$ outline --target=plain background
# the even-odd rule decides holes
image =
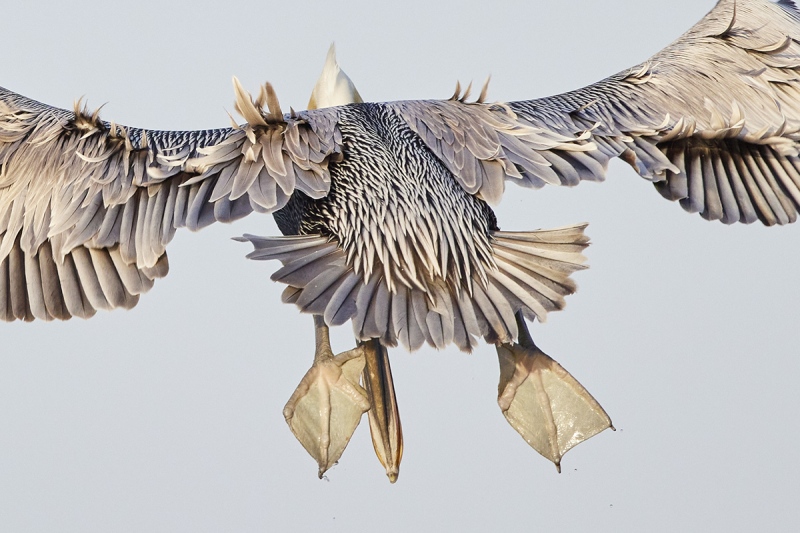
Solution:
[[[728,227],[687,214],[662,198],[625,164],[613,163],[606,183],[534,192],[510,187],[497,213],[502,229],[525,230],[588,221],[593,246],[586,251],[592,268],[575,276],[581,288],[565,309],[532,330],[540,345],[576,376],[606,408],[617,426],[568,453],[561,476],[509,428],[496,405],[498,365],[494,348],[486,345],[473,353],[392,350],[392,361],[407,446],[398,484],[390,486],[372,451],[366,422],[359,427],[340,464],[318,481],[315,464],[287,429],[280,410],[313,359],[312,320],[279,301],[280,287],[268,280],[277,265],[245,261],[246,246],[228,239],[241,233],[278,234],[271,216],[252,216],[232,226],[217,225],[198,234],[180,231],[169,249],[171,271],[135,308],[66,323],[0,324],[0,531],[171,531],[502,531],[789,531],[800,519],[798,321],[800,228]],[[641,62],[689,28],[714,5],[710,0],[641,1],[395,2],[139,1],[5,2],[0,27],[0,85],[63,108],[82,95],[110,121],[149,128],[186,129],[228,126],[233,97],[230,79],[235,73],[251,91],[267,79],[275,85],[284,108],[304,109],[331,40],[336,41],[342,66],[368,101],[449,97],[457,79],[479,83],[492,74],[490,100],[526,99],[574,89]],[[348,326],[335,332],[334,345],[339,351],[353,347]]]

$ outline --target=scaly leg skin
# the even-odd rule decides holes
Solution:
[[[561,457],[571,448],[608,428],[614,429],[611,420],[596,400],[564,368],[538,348],[533,342],[522,315],[517,312],[516,317],[519,328],[519,343],[498,345],[497,350],[500,362],[501,375],[498,391],[498,404],[509,423],[537,452],[554,463],[559,473]]]
[[[363,371],[363,383],[371,404],[368,416],[372,440],[376,455],[385,469],[391,483],[395,483],[399,474],[399,466],[402,458],[403,448],[403,439],[401,426],[387,350],[376,338],[360,344],[364,351],[366,361],[366,365]]]
[[[327,327],[322,317],[314,315],[316,350],[314,363],[305,375],[284,408],[283,414],[292,432],[308,452],[319,464],[319,478],[339,460],[364,412],[370,409],[371,404],[366,391],[357,383],[365,365],[364,350],[361,346],[334,356],[331,349]]]

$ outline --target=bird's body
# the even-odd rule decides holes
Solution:
[[[494,263],[491,251],[491,233],[497,229],[494,213],[485,202],[463,190],[440,161],[426,155],[421,141],[389,107],[369,105],[342,109],[341,114],[349,115],[346,128],[342,128],[343,162],[331,165],[331,188],[328,195],[315,201],[299,195],[275,215],[280,229],[286,234],[322,235],[338,242],[348,264],[360,279],[369,280],[374,274],[385,281],[386,294],[407,290],[423,295],[435,294],[434,286],[456,294],[470,290],[473,276],[485,280]],[[397,344],[397,335],[388,330],[379,335],[390,346]],[[409,347],[419,348],[423,338],[407,340]],[[469,349],[470,344],[461,343],[462,349]],[[366,341],[370,334],[358,335]]]
[[[355,270],[365,278],[369,278],[376,267],[388,267],[393,272],[385,277],[409,287],[426,283],[427,272],[419,272],[419,281],[415,276],[417,265],[433,265],[439,280],[450,279],[453,286],[460,286],[469,277],[464,270],[467,264],[481,269],[491,264],[487,256],[479,257],[477,250],[489,250],[489,232],[498,229],[493,211],[484,201],[464,191],[440,161],[427,155],[420,138],[390,109],[375,103],[357,107],[345,107],[340,113],[348,117],[346,127],[342,128],[343,162],[331,165],[331,190],[325,197],[315,200],[297,195],[297,202],[304,206],[295,210],[292,204],[274,214],[283,234],[319,234],[335,238],[352,261]],[[445,242],[448,252],[440,255],[439,237],[445,234],[458,235],[458,241],[473,242],[474,253],[465,258],[455,242]],[[285,209],[297,213],[294,217],[284,216]],[[446,258],[446,266],[442,269],[440,257]],[[427,252],[433,244],[438,249]]]
[[[400,344],[414,350],[426,342],[440,349],[452,343],[468,352],[480,338],[497,345],[501,363],[500,406],[513,426],[556,465],[564,451],[610,425],[609,418],[581,386],[533,345],[523,318],[544,320],[576,287],[569,275],[583,267],[584,225],[523,232],[501,232],[491,207],[500,201],[508,182],[531,188],[602,180],[610,158],[624,159],[667,198],[708,219],[772,225],[794,222],[800,203],[800,16],[791,2],[723,0],[703,21],[649,61],[588,87],[555,97],[508,103],[467,102],[458,90],[451,100],[365,103],[330,54],[308,110],[284,115],[270,85],[254,100],[236,83],[236,107],[247,123],[229,129],[188,132],[145,131],[104,122],[87,110],[60,111],[0,88],[0,319],[63,319],[92,316],[97,309],[129,308],[167,271],[166,248],[177,228],[199,229],[216,221],[228,222],[256,212],[274,214],[284,237],[245,237],[255,245],[252,259],[279,259],[284,265],[272,278],[287,285],[284,300],[315,316],[318,348],[314,366],[283,413],[308,450],[317,449],[321,472],[336,460],[350,437],[347,433],[331,447],[332,420],[344,413],[339,426],[353,429],[366,408],[379,456],[396,478],[402,443],[385,347]],[[358,347],[341,357],[331,354],[326,327],[352,321]],[[365,391],[352,378],[363,371]],[[591,420],[585,428],[571,419]],[[532,418],[544,429],[530,430]]]

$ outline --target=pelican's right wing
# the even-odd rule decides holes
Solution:
[[[200,131],[148,131],[107,123],[77,106],[74,112],[51,107],[0,88],[0,319],[9,321],[93,316],[96,310],[132,306],[168,268],[165,249],[177,228],[199,229],[215,221],[232,221],[255,211],[270,213],[282,208],[296,189],[315,199],[327,194],[330,186],[329,164],[342,156],[335,109],[282,116],[271,88],[265,88],[256,103],[236,83],[237,109],[248,122],[242,127]],[[266,102],[271,112],[261,111]]]
[[[584,180],[603,180],[609,158],[620,157],[655,185],[665,198],[679,200],[684,209],[724,223],[761,221],[768,225],[794,222],[800,202],[800,14],[791,0],[723,0],[690,31],[645,63],[590,86],[553,97],[502,104],[465,103],[463,96],[446,101],[413,101],[390,104],[446,166],[467,192],[479,195],[492,205],[500,200],[507,180],[533,189],[549,184],[573,186]]]

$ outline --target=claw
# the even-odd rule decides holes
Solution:
[[[509,423],[537,452],[554,463],[559,473],[561,457],[571,448],[608,428],[614,429],[610,419],[604,410],[585,388],[554,360],[539,349],[533,342],[522,317],[517,313],[520,335],[520,344],[504,344],[497,347],[500,364],[501,376],[498,391],[498,404]]]

